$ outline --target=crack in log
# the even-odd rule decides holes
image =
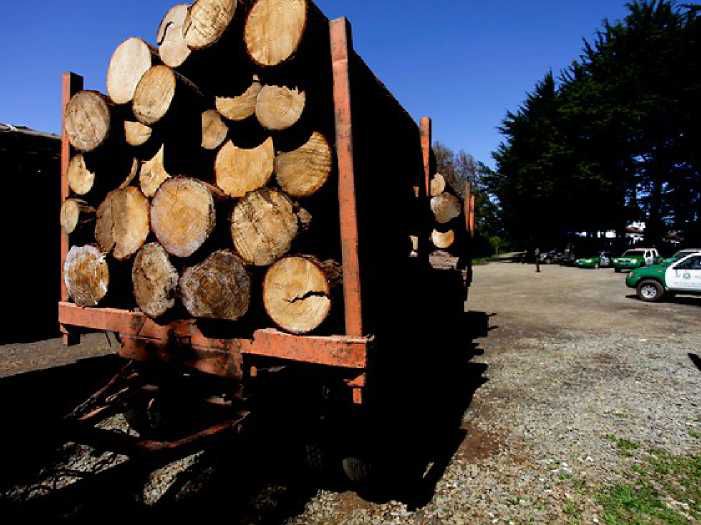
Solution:
[[[329,295],[322,291],[310,291],[300,296],[297,296],[291,299],[286,299],[288,303],[292,304],[303,301],[313,297],[320,297],[330,299]]]

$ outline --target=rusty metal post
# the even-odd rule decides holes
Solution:
[[[330,21],[331,56],[333,71],[333,90],[335,113],[336,145],[339,177],[338,188],[342,252],[344,305],[345,309],[345,326],[347,335],[359,337],[363,336],[362,297],[359,252],[358,219],[354,165],[354,153],[353,144],[351,83],[349,66],[353,51],[351,25],[345,17]]]
[[[70,192],[67,175],[71,154],[71,148],[65,128],[65,114],[66,108],[71,98],[79,91],[83,89],[84,82],[82,77],[74,73],[67,72],[62,75],[61,132],[61,161],[60,168],[61,172],[60,189],[61,206],[69,196]],[[69,248],[69,236],[61,228],[60,255],[60,301],[65,303],[68,299],[68,292],[64,282],[63,269],[66,258]],[[62,335],[64,345],[69,346],[80,343],[80,335],[70,331],[61,324],[60,328]]]
[[[430,197],[431,165],[430,167],[432,140],[432,120],[428,117],[422,117],[420,121],[421,144],[422,152],[424,176],[424,187],[426,196]]]

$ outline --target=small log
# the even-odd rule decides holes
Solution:
[[[202,113],[202,148],[206,150],[215,150],[223,144],[227,137],[229,130],[222,117],[217,110],[210,109]]]
[[[278,327],[294,334],[307,334],[319,328],[328,317],[332,307],[332,288],[338,285],[342,279],[341,265],[333,261],[322,263],[313,257],[305,256],[284,257],[267,270],[263,286],[263,301],[266,312]]]
[[[93,246],[86,246],[80,247],[74,246],[68,253],[64,264],[63,273],[64,281],[70,297],[79,307],[95,307],[102,301],[107,294],[110,276],[105,254]]]
[[[183,27],[188,16],[189,4],[179,4],[172,7],[165,15],[159,26],[157,34],[157,42],[159,46],[159,55],[164,64],[172,68],[177,68],[183,65],[190,56],[192,52],[185,41]]]
[[[216,251],[201,264],[188,269],[184,273],[180,281],[179,286],[181,299],[188,312],[195,318],[201,318],[236,321],[245,316],[249,309],[251,294],[251,279],[242,260],[229,250]]]
[[[455,242],[455,231],[451,229],[445,232],[441,232],[437,230],[433,230],[431,237],[432,242],[436,248],[441,250],[445,250],[451,247]]]
[[[233,20],[237,9],[238,0],[197,0],[189,9],[183,25],[183,34],[186,45],[192,50],[201,50],[212,46],[221,39]]]
[[[62,205],[60,213],[60,223],[63,230],[66,234],[72,234],[77,228],[80,225],[89,223],[95,220],[96,210],[84,201],[76,199],[67,199]]]
[[[293,89],[283,86],[274,86],[266,85],[261,90],[257,98],[256,105],[256,116],[259,123],[265,128],[272,131],[280,131],[288,129],[298,122],[302,116],[306,105],[306,96],[305,92],[298,89]]]
[[[288,60],[295,55],[301,43],[307,27],[309,8],[306,0],[257,0],[253,5],[246,19],[244,31],[244,40],[248,55],[257,64],[264,67],[277,66]]]
[[[196,105],[195,101],[203,97],[201,91],[190,81],[166,65],[158,65],[149,69],[143,76],[137,87],[133,100],[133,112],[138,121],[143,124],[151,126],[162,121],[178,105],[183,107]]]
[[[139,178],[141,191],[146,197],[150,198],[154,197],[156,193],[163,183],[172,177],[165,168],[165,145],[161,145],[157,153],[150,159],[142,164],[140,171]]]
[[[273,140],[269,138],[260,145],[251,149],[239,148],[230,140],[221,148],[217,154],[215,162],[215,174],[217,186],[229,196],[236,198],[242,198],[248,193],[264,186],[268,183],[272,176],[274,168],[274,160],[275,154]]]
[[[280,186],[288,195],[298,198],[309,197],[322,188],[331,174],[333,163],[333,152],[326,138],[318,132],[314,132],[309,140],[302,146],[294,151],[280,153],[275,160],[275,169],[277,181]]]
[[[132,269],[132,280],[134,295],[138,306],[145,314],[155,319],[164,315],[175,306],[175,301],[179,277],[177,270],[172,264],[166,251],[158,243],[150,243],[143,246],[136,256]]]
[[[112,55],[107,72],[107,92],[112,101],[118,105],[130,103],[133,99],[138,84],[145,73],[154,65],[159,62],[158,51],[140,38],[129,38],[120,44]]]
[[[432,212],[433,212],[437,222],[440,224],[446,224],[460,216],[462,212],[462,205],[459,199],[450,193],[445,192],[432,198],[430,203]]]
[[[430,197],[437,197],[446,191],[447,187],[447,183],[445,178],[442,174],[437,174],[430,180]]]
[[[251,85],[240,95],[231,97],[220,96],[216,97],[216,108],[223,117],[234,122],[240,122],[249,118],[255,115],[257,98],[263,87],[258,77],[254,75]]]
[[[185,177],[176,177],[168,180],[161,185],[152,201],[151,208],[151,228],[162,246],[172,255],[182,258],[190,257],[204,244],[214,230],[216,223],[215,197],[216,190],[204,182]]]
[[[262,267],[270,265],[289,251],[293,241],[297,236],[299,229],[299,223],[292,201],[284,194],[266,187],[250,193],[237,204],[232,213],[231,226],[231,232],[235,248],[246,263]]]
[[[131,146],[138,147],[147,143],[153,135],[153,129],[149,126],[143,124],[137,121],[130,121],[128,120],[124,122],[125,136],[126,142]]]
[[[94,91],[81,91],[72,97],[66,108],[65,119],[65,129],[71,145],[80,152],[91,152],[104,144],[110,135],[110,131],[112,127],[112,103],[103,95]]]
[[[127,187],[110,192],[98,208],[95,235],[99,247],[103,253],[112,253],[115,258],[120,261],[126,260],[133,256],[144,244],[150,232],[149,225],[149,201],[136,187]]]
[[[95,172],[88,168],[85,158],[82,154],[78,153],[70,159],[67,175],[69,186],[73,193],[83,196],[90,192],[94,186],[95,182]]]

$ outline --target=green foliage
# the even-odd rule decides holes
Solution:
[[[552,73],[546,74],[516,112],[508,112],[501,126],[505,139],[494,154],[498,169],[484,178],[485,190],[496,196],[502,210],[505,227],[515,240],[541,242],[560,238],[567,231],[623,230],[627,222],[636,219],[646,219],[650,241],[660,240],[667,230],[679,230],[690,240],[701,233],[701,154],[698,147],[701,136],[701,20],[696,6],[681,6],[669,0],[631,1],[626,19],[613,23],[606,21],[592,42],[585,42],[581,56],[556,80]]]

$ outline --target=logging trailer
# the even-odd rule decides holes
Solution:
[[[394,344],[392,332],[373,320],[390,314],[381,311],[388,302],[376,284],[385,274],[376,275],[377,264],[364,218],[370,204],[360,195],[367,187],[368,172],[365,158],[370,148],[358,126],[369,117],[358,116],[364,90],[354,86],[374,83],[372,88],[382,90],[383,103],[391,107],[392,117],[403,122],[405,139],[396,140],[395,161],[412,167],[397,193],[418,195],[415,216],[397,220],[420,237],[418,254],[398,271],[405,289],[429,288],[422,280],[440,271],[430,269],[428,242],[430,231],[429,185],[433,172],[431,119],[423,117],[418,127],[353,51],[350,25],[344,17],[330,22],[335,138],[343,277],[343,333],[335,335],[293,335],[273,329],[259,329],[244,337],[232,337],[210,330],[195,319],[170,321],[162,324],[135,310],[80,307],[70,301],[62,274],[59,322],[65,346],[75,345],[84,331],[114,332],[121,343],[117,353],[130,363],[104,387],[79,406],[65,420],[75,440],[133,455],[161,453],[174,454],[186,449],[201,448],[210,440],[243,429],[251,413],[246,403],[248,385],[285,367],[306,368],[325,380],[326,396],[344,404],[350,412],[362,411],[372,402],[367,390],[372,380],[374,361],[385,345]],[[136,408],[142,411],[129,420],[154,425],[158,392],[167,393],[160,381],[171,373],[209,379],[221,389],[216,397],[205,387],[201,399],[204,405],[216,408],[217,417],[193,431],[171,439],[152,439],[145,431],[138,437],[101,430],[94,425],[112,414]],[[460,309],[470,282],[469,241],[475,227],[474,198],[467,187],[464,215],[467,243],[459,278],[447,281],[464,287],[460,302],[454,304]],[[64,128],[61,145],[61,202],[69,198],[68,168],[72,150]],[[83,79],[75,73],[65,73],[62,80],[62,100],[64,109],[74,94],[83,89]],[[406,304],[395,312],[399,318],[411,310],[417,318],[428,304]],[[61,269],[70,247],[68,234],[61,232]],[[415,303],[424,301],[427,294],[405,292]],[[405,318],[403,332],[422,330]],[[438,298],[447,291],[434,288],[427,292]],[[372,273],[375,284],[365,285]],[[397,213],[411,213],[402,207]]]

